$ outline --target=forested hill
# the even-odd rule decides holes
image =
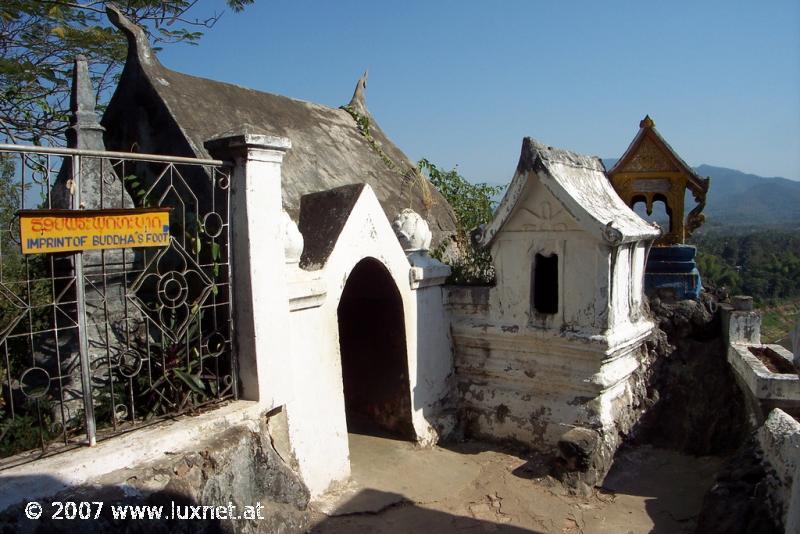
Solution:
[[[707,165],[703,164],[693,169],[701,176],[710,176],[712,180],[705,211],[710,226],[722,226],[742,225],[753,226],[783,224],[800,224],[800,182],[779,177],[764,177],[727,168]],[[610,169],[617,159],[603,159],[606,168]],[[695,204],[687,197],[687,205],[689,209]]]
[[[706,286],[727,287],[732,294],[746,294],[755,297],[759,303],[775,303],[788,299],[800,299],[800,234],[791,230],[770,229],[754,229],[743,234],[727,233],[698,233],[692,237],[691,244],[698,246],[698,266]]]

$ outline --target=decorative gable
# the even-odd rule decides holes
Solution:
[[[677,172],[680,170],[666,153],[649,138],[645,138],[638,147],[637,152],[621,167],[620,172]]]
[[[519,205],[516,211],[504,228],[505,232],[526,232],[530,231],[541,232],[557,232],[581,230],[574,219],[557,199],[542,186],[534,187],[524,202]]]
[[[655,122],[647,115],[639,124],[639,131],[619,161],[608,173],[608,177],[620,198],[631,208],[638,202],[644,202],[648,214],[652,213],[654,202],[663,202],[670,219],[668,231],[656,242],[660,245],[668,245],[682,243],[704,222],[702,212],[710,182],[710,178],[701,178],[677,154],[655,129]],[[691,192],[697,204],[684,221],[684,202],[686,189]]]

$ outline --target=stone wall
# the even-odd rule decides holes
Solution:
[[[315,272],[325,288],[325,297],[314,305],[291,310],[287,333],[291,347],[282,356],[284,365],[278,371],[292,397],[286,403],[292,449],[299,461],[299,470],[313,497],[323,494],[331,485],[345,480],[350,475],[348,433],[340,341],[339,308],[343,293],[354,270],[363,262],[379,262],[387,277],[370,290],[377,294],[386,291],[396,291],[403,306],[397,324],[386,324],[393,336],[372,340],[375,330],[359,329],[362,339],[380,346],[390,339],[395,342],[403,341],[407,370],[403,377],[411,403],[406,412],[395,415],[410,419],[417,443],[428,446],[438,439],[440,400],[447,396],[452,363],[445,311],[442,305],[442,292],[438,284],[426,285],[426,272],[419,272],[410,262],[372,189],[367,185],[351,190],[336,190],[317,194],[326,208],[317,207],[314,212],[337,215],[341,228],[335,236],[315,246],[311,232],[305,237],[304,254],[322,267],[314,271],[302,271],[307,275]],[[385,370],[377,366],[373,383],[379,383]],[[376,361],[387,357],[386,353],[377,350],[374,356]],[[345,205],[344,199],[351,194],[353,202]]]
[[[556,472],[563,480],[593,484],[602,479],[621,443],[647,443],[696,455],[729,453],[736,450],[746,437],[748,429],[744,399],[727,360],[716,300],[705,294],[700,301],[663,302],[654,298],[648,313],[658,326],[646,340],[633,342],[610,354],[588,341],[578,343],[564,335],[497,327],[486,318],[490,310],[490,288],[452,288],[447,288],[447,305],[453,315],[458,414],[466,435],[489,440],[511,439],[543,452],[557,454]]]
[[[153,462],[121,469],[46,497],[38,496],[45,512],[39,520],[26,519],[24,511],[25,500],[0,514],[0,532],[41,532],[62,529],[98,532],[152,529],[157,532],[232,532],[239,533],[262,532],[289,533],[304,531],[309,523],[309,492],[291,467],[282,415],[278,413],[263,417],[256,428],[248,425],[239,425],[209,436],[186,450],[172,452]],[[260,514],[265,519],[211,519],[210,511],[205,511],[206,519],[181,520],[165,517],[171,513],[173,504],[185,512],[187,506],[235,506],[238,514],[245,511],[245,507],[261,505]],[[88,520],[52,520],[52,501],[100,501],[104,504],[99,518]],[[164,518],[160,520],[115,519],[110,508],[119,504],[164,506]],[[29,477],[45,480],[49,475],[41,473]]]
[[[737,436],[747,436],[733,456],[728,459],[705,497],[696,532],[723,532],[727,534],[800,532],[800,475],[800,422],[781,409],[769,409],[779,403],[793,407],[786,399],[796,384],[796,375],[770,371],[749,349],[754,347],[760,349],[772,348],[782,352],[782,347],[762,345],[760,341],[760,314],[753,310],[751,297],[734,297],[732,305],[721,305],[719,335],[714,328],[707,332],[715,334],[715,350],[706,361],[719,361],[718,353],[724,350],[731,365],[711,370],[716,378],[696,386],[702,390],[704,403],[689,403],[706,421],[704,433],[688,435],[694,445],[688,450],[697,454],[724,452],[737,443]],[[730,389],[733,383],[737,396],[726,395],[725,391]],[[790,355],[778,355],[790,362]],[[704,436],[716,438],[703,440]]]
[[[724,532],[728,534],[738,534],[796,532],[800,529],[800,503],[797,480],[800,473],[800,423],[780,409],[774,409],[759,430],[754,431],[734,455],[727,461],[716,478],[715,483],[705,496],[696,532]]]
[[[512,441],[542,452],[562,455],[564,472],[573,472],[582,481],[593,485],[605,474],[622,439],[638,420],[647,393],[644,374],[649,366],[649,354],[642,348],[653,324],[645,320],[629,329],[624,340],[616,340],[603,336],[583,336],[572,332],[501,324],[492,314],[491,287],[447,287],[446,304],[451,313],[458,412],[461,427],[466,436],[489,440]]]
[[[651,312],[659,326],[647,343],[653,364],[646,379],[648,409],[639,423],[632,430],[631,441],[669,448],[696,455],[732,453],[743,441],[748,431],[745,400],[726,358],[726,344],[723,338],[719,313],[716,302],[710,295],[703,293],[700,301],[687,300],[671,303],[655,298],[650,302]]]
[[[788,528],[790,522],[793,527],[786,532],[797,532],[797,528],[800,524],[800,511],[797,507],[800,503],[792,501],[793,487],[800,483],[796,479],[800,465],[800,422],[780,409],[774,409],[756,435],[758,445],[762,453],[763,460],[770,474],[767,498],[776,514]]]

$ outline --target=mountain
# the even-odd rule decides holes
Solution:
[[[727,168],[703,164],[693,168],[701,177],[711,176],[711,186],[707,198],[705,212],[708,224],[729,226],[734,225],[767,225],[800,224],[800,182],[779,177],[764,177]],[[696,204],[687,192],[686,207],[687,212]],[[611,169],[617,160],[608,158],[603,160],[607,169]]]

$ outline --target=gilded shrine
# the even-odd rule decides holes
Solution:
[[[653,214],[653,204],[659,201],[664,202],[669,221],[669,226],[660,239],[656,240],[656,245],[682,244],[704,221],[703,211],[711,179],[698,176],[675,152],[656,130],[654,121],[647,115],[640,123],[640,130],[624,154],[608,174],[614,188],[625,203],[632,208],[639,202],[644,202],[648,216]],[[696,204],[684,221],[684,205],[687,189],[692,195]]]
[[[648,115],[639,123],[639,131],[623,155],[607,174],[616,192],[627,205],[633,209],[640,203],[644,204],[647,214],[652,216],[656,202],[663,202],[669,221],[647,256],[644,280],[645,294],[678,299],[697,299],[703,286],[695,259],[696,248],[684,243],[704,221],[703,211],[711,179],[698,176],[659,134],[652,119]],[[696,204],[684,220],[685,202],[689,191]]]

